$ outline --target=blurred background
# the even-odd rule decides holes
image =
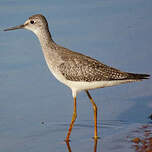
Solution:
[[[122,71],[152,74],[152,14],[152,0],[128,0],[124,1],[118,0],[91,0],[75,1],[65,0],[61,1],[57,0],[33,1],[28,0],[24,1],[14,0],[1,0],[0,3],[0,90],[0,151],[7,152],[41,152],[43,151],[48,152],[52,151],[56,152],[69,151],[64,141],[72,116],[73,110],[73,100],[71,90],[56,80],[47,68],[39,42],[35,35],[31,31],[20,30],[4,32],[2,30],[9,27],[22,24],[27,20],[29,16],[36,14],[42,14],[47,18],[51,34],[55,42],[65,47],[88,55],[106,64],[122,70]],[[100,138],[97,147],[98,152],[120,151],[129,152],[138,150],[133,145],[132,139],[139,135],[134,134],[144,126],[151,127],[151,121],[148,117],[152,112],[152,79],[145,81],[90,91],[98,107],[98,130]],[[82,92],[78,94],[78,116],[71,135],[71,148],[73,152],[94,151],[94,142],[92,139],[94,131],[93,112],[92,107],[85,93]],[[141,133],[139,138],[144,140],[144,130],[141,129]],[[147,137],[151,139],[151,134]]]

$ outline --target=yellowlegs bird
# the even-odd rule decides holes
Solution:
[[[59,45],[54,42],[49,31],[48,24],[46,18],[42,15],[41,14],[37,14],[30,17],[29,18],[24,24],[6,29],[3,31],[7,31],[19,29],[25,29],[30,30],[35,33],[38,38],[40,42],[45,59],[48,66],[50,70],[56,78],[58,80],[69,87],[72,91],[72,93],[74,100],[74,109],[72,118],[66,138],[66,141],[69,141],[69,138],[75,121],[77,116],[76,103],[76,99],[77,93],[84,90],[89,98],[92,104],[94,112],[94,138],[96,139],[98,138],[97,131],[97,107],[90,94],[88,90],[107,87],[135,81],[140,81],[144,79],[148,79],[150,75],[144,74],[138,74],[123,72],[119,70],[112,67],[106,65],[88,56],[70,50]]]

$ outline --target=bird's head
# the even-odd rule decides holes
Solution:
[[[24,24],[13,27],[8,28],[3,31],[7,31],[19,29],[26,29],[31,31],[35,33],[36,35],[42,31],[46,29],[48,29],[48,25],[47,21],[44,16],[40,14],[35,14],[37,15],[34,15],[30,17],[29,18]]]

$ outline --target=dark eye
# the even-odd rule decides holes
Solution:
[[[34,24],[34,21],[32,20],[29,22],[32,24]]]

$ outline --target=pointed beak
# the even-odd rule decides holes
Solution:
[[[4,31],[8,31],[12,30],[21,29],[25,27],[25,25],[23,24],[18,26],[7,28],[8,29],[4,29]]]

